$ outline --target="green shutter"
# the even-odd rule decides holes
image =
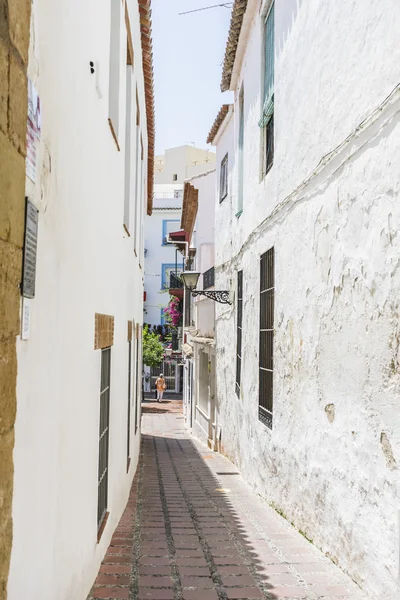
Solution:
[[[259,122],[259,127],[264,127],[273,114],[274,75],[274,60],[275,56],[274,47],[274,3],[273,3],[266,19],[265,24],[265,62],[264,85],[264,95],[263,110],[261,118]]]

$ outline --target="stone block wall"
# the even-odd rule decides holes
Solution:
[[[0,600],[5,600],[7,595],[7,581],[12,541],[12,505],[14,426],[16,411],[16,378],[17,374],[16,337],[19,333],[20,287],[21,276],[25,202],[25,168],[27,105],[27,68],[29,43],[31,2],[27,0],[0,0]]]

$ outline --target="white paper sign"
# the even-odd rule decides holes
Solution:
[[[31,300],[24,297],[22,301],[22,307],[21,330],[21,340],[29,340],[30,330],[31,304]]]
[[[36,181],[37,149],[38,140],[40,139],[41,131],[41,112],[40,99],[36,90],[31,80],[28,80],[28,112],[27,129],[26,150],[27,154],[26,159],[26,175],[34,182]]]

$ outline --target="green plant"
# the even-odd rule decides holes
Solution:
[[[164,349],[159,339],[159,335],[156,333],[150,333],[148,326],[145,326],[143,330],[143,363],[150,367],[156,367],[160,365],[163,361]]]

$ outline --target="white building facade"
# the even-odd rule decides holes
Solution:
[[[51,4],[33,0],[28,74],[36,91],[34,97],[40,101],[41,129],[37,135],[36,152],[26,183],[26,194],[38,217],[35,288],[34,298],[22,298],[23,331],[17,344],[18,370],[14,460],[13,540],[7,600],[85,600],[126,504],[139,459],[141,382],[141,332],[143,320],[144,243],[143,216],[151,213],[154,152],[154,125],[151,56],[150,2],[146,0],[110,0],[100,5],[94,1]]]
[[[211,444],[214,437],[215,409],[215,301],[205,295],[201,294],[194,297],[186,290],[184,301],[184,313],[183,352],[185,357],[184,370],[184,413],[186,425],[191,428],[196,436],[206,443]],[[214,291],[214,252],[215,236],[214,213],[215,191],[215,169],[188,179],[185,186],[184,207],[183,214],[191,217],[187,219],[183,218],[181,225],[187,234],[193,258],[190,262],[190,270],[200,273],[196,290]]]
[[[215,153],[187,145],[166,150],[164,155],[155,156],[153,216],[145,220],[145,309],[144,321],[151,325],[164,325],[164,308],[168,305],[170,298],[168,291],[170,284],[170,276],[172,272],[179,275],[183,267],[183,259],[174,246],[167,243],[166,239],[171,232],[177,231],[180,227],[184,180],[198,173],[205,171],[215,165]]]
[[[234,106],[224,106],[209,136],[217,151],[217,177],[215,263],[215,288],[235,290],[233,307],[216,305],[217,411],[218,448],[240,467],[242,474],[259,494],[358,583],[370,598],[399,597],[400,423],[398,405],[400,370],[398,349],[399,243],[397,232],[400,226],[398,157],[400,153],[400,92],[398,81],[400,11],[395,0],[340,3],[235,0],[221,87],[235,92]],[[227,194],[221,192],[227,180]]]

